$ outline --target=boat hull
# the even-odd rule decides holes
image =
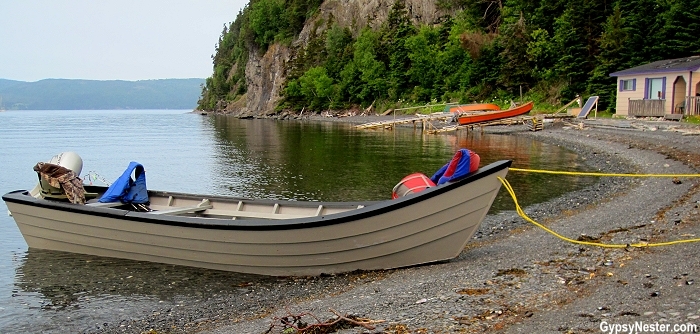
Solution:
[[[470,104],[450,106],[448,108],[449,112],[454,113],[460,113],[476,111],[493,111],[500,110],[500,107],[498,105],[487,103],[483,103],[481,104]]]
[[[478,123],[498,120],[513,117],[519,116],[527,113],[531,110],[533,106],[532,101],[527,103],[507,110],[499,110],[489,111],[481,113],[467,114],[460,115],[457,120],[460,125],[466,125]]]
[[[428,189],[424,192],[395,200],[379,202],[359,209],[316,217],[289,219],[283,221],[258,219],[238,220],[194,217],[158,216],[148,212],[136,212],[110,208],[98,208],[37,199],[27,195],[25,191],[12,192],[3,197],[29,247],[85,254],[265,275],[284,276],[331,274],[356,270],[389,269],[451,259],[457,256],[472,237],[487,213],[500,187],[499,177],[505,178],[510,161],[502,161],[483,168],[476,173],[458,182]]]

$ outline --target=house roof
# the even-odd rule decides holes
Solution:
[[[630,75],[652,73],[680,72],[683,71],[697,71],[700,67],[700,56],[692,56],[690,57],[662,60],[620,71],[609,74],[612,77],[626,76]]]

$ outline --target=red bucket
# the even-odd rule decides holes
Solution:
[[[405,177],[393,188],[392,195],[392,199],[394,199],[422,191],[430,187],[436,186],[434,182],[430,178],[425,175],[421,173],[414,173]]]

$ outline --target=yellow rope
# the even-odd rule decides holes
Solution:
[[[527,169],[513,168],[509,168],[509,171],[524,172],[538,173],[553,174],[564,175],[587,176],[612,177],[700,177],[700,174],[630,174],[608,173],[582,172],[573,172],[557,171],[541,170]]]
[[[654,247],[671,245],[685,243],[700,242],[700,238],[688,239],[657,243],[648,243],[642,242],[631,244],[606,244],[594,242],[582,241],[569,238],[561,235],[537,222],[527,216],[520,206],[514,191],[512,187],[508,181],[500,177],[498,178],[513,199],[517,212],[522,218],[553,235],[565,241],[576,244],[585,245],[608,248],[620,248],[635,247],[639,248],[648,247]]]

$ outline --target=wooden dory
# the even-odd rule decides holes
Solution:
[[[449,106],[446,108],[449,112],[454,113],[460,113],[476,111],[487,111],[500,110],[500,107],[498,105],[487,103],[480,104],[471,104],[457,105]]]
[[[26,190],[10,192],[2,197],[30,248],[44,249],[256,274],[280,276],[329,274],[359,270],[389,269],[451,259],[459,254],[473,235],[486,215],[501,185],[497,177],[505,177],[512,161],[505,160],[493,163],[460,180],[430,188],[422,192],[397,199],[377,202],[336,203],[240,199],[236,198],[149,191],[151,212],[139,212],[128,210],[129,205],[96,203],[82,205],[34,197]],[[86,186],[88,192],[103,193],[107,188]]]
[[[533,102],[528,102],[528,103],[505,110],[496,110],[483,112],[473,113],[468,113],[459,115],[458,120],[459,125],[465,125],[477,123],[497,120],[512,117],[519,116],[527,113],[531,110],[533,106]]]

